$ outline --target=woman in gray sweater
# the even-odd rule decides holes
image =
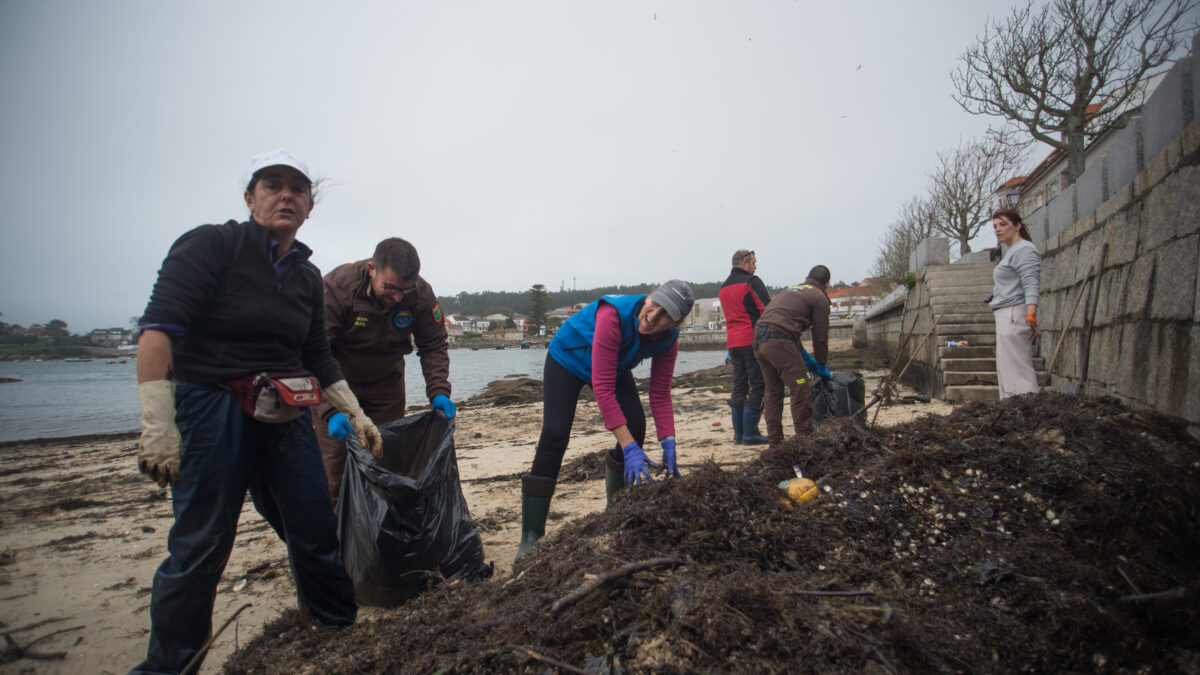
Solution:
[[[1000,399],[1020,394],[1037,393],[1038,385],[1032,362],[1032,337],[1037,328],[1036,316],[1040,289],[1040,255],[1017,211],[1010,209],[1000,209],[993,214],[993,224],[998,243],[1005,248],[1003,254],[993,273],[994,285],[992,298],[989,304],[993,308],[996,327],[996,360]]]

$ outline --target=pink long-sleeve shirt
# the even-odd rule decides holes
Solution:
[[[616,398],[615,385],[618,374],[617,369],[621,338],[620,320],[615,307],[601,302],[596,314],[592,348],[592,386],[596,401],[607,429],[611,430],[627,423]],[[651,357],[651,374],[649,386],[650,407],[659,440],[675,434],[672,402],[670,397],[673,372],[678,352],[678,344],[676,340],[667,351]],[[663,333],[653,337],[668,339],[671,333]],[[644,341],[652,336],[640,336]]]

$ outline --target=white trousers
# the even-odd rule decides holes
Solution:
[[[1025,321],[1026,306],[1022,304],[994,310],[996,329],[996,361],[1000,399],[1022,394],[1038,392],[1037,378],[1032,363],[1032,346],[1029,340],[1031,329]]]

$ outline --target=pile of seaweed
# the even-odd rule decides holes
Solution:
[[[464,401],[461,405],[465,407],[489,407],[515,405],[543,401],[543,384],[541,380],[525,377],[496,380],[489,382],[484,391]]]
[[[711,463],[683,478],[626,493],[604,512],[574,521],[542,541],[511,579],[443,583],[380,618],[339,631],[315,626],[297,610],[287,613],[225,663],[230,672],[530,672],[752,672],[817,671],[922,672],[1196,671],[1200,664],[1200,626],[1196,594],[1200,587],[1200,447],[1179,419],[1128,409],[1111,400],[1046,395],[964,405],[947,417],[929,417],[888,429],[865,429],[848,421],[826,422],[813,437],[765,453],[752,465],[725,472]],[[793,475],[793,464],[818,481],[819,498],[800,506],[785,505],[775,484]]]

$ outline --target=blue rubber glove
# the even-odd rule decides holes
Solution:
[[[816,373],[822,378],[826,380],[832,380],[832,375],[828,369],[826,365],[822,364],[817,367]]]
[[[668,476],[682,477],[677,467],[676,458],[676,442],[674,437],[668,437],[660,440],[662,446],[663,454],[663,464],[666,468]]]
[[[818,372],[818,365],[814,358],[801,346],[800,352],[803,359],[809,372],[815,376]]]
[[[431,406],[435,409],[440,411],[448,418],[454,418],[456,414],[456,406],[446,394],[436,394],[431,400]]]
[[[340,441],[345,441],[348,435],[353,435],[357,438],[356,433],[345,415],[341,412],[337,412],[329,418],[328,425],[328,433],[330,437]]]
[[[644,451],[634,440],[623,448],[624,464],[624,479],[627,486],[642,486],[644,476],[645,482],[653,482],[647,466],[658,468],[657,464],[647,458]]]

